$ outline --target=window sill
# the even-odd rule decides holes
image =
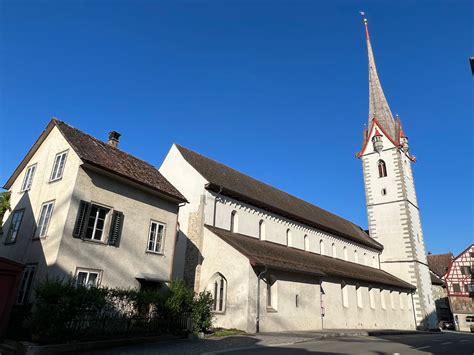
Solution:
[[[105,242],[100,240],[87,239],[85,238],[81,240],[85,243],[93,244],[98,245],[108,246],[106,245],[109,245]]]
[[[17,243],[16,242],[16,240],[12,241],[6,241],[5,240],[4,245],[9,245]]]
[[[62,176],[59,178],[57,178],[53,180],[49,180],[48,183],[52,183],[57,182],[61,180],[62,180]]]
[[[212,311],[213,314],[218,315],[224,315],[225,313],[225,311]]]
[[[147,250],[145,253],[148,254],[150,254],[164,257],[166,255],[162,252],[156,252]]]
[[[278,311],[272,307],[267,306],[266,309],[267,313],[277,313]]]

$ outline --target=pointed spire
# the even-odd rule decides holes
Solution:
[[[396,137],[396,131],[394,118],[384,94],[376,68],[375,61],[371,44],[368,26],[368,22],[364,12],[360,12],[364,19],[363,19],[365,28],[368,53],[369,75],[369,127],[370,127],[373,119],[376,118],[379,123],[383,126],[384,130],[394,138]]]

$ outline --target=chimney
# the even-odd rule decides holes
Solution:
[[[119,139],[121,135],[121,134],[115,131],[110,131],[112,132],[109,132],[108,144],[112,146],[113,147],[117,148],[119,143]]]

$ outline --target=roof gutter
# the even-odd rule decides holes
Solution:
[[[264,270],[259,273],[257,279],[257,292],[256,303],[257,301],[256,308],[256,333],[259,333],[260,331],[260,281],[264,274],[268,271],[266,266],[264,264]]]

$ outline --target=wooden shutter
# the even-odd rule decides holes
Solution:
[[[112,217],[109,233],[108,244],[117,247],[119,247],[122,230],[124,217],[123,213],[119,211],[114,211]]]
[[[85,232],[86,225],[88,214],[89,216],[90,208],[90,203],[81,200],[80,203],[73,232],[73,237],[78,238],[82,238],[82,237]]]

